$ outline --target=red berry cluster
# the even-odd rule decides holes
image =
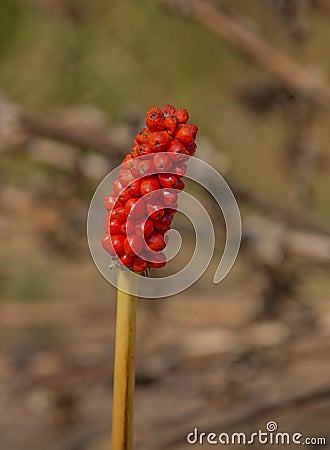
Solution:
[[[146,112],[146,128],[141,129],[136,136],[133,147],[130,152],[123,160],[116,180],[113,184],[114,193],[104,198],[104,206],[107,211],[104,224],[104,235],[102,239],[102,245],[107,252],[114,257],[118,258],[119,263],[136,272],[143,272],[150,267],[164,267],[167,259],[162,251],[166,245],[166,238],[165,233],[170,229],[172,220],[177,208],[178,192],[183,189],[185,185],[181,178],[186,172],[186,160],[196,152],[195,138],[198,130],[197,126],[187,123],[189,118],[187,110],[183,109],[176,110],[173,106],[167,105],[160,109],[154,106]]]

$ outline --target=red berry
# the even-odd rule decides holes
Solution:
[[[153,158],[153,163],[156,170],[160,172],[165,172],[169,170],[172,165],[172,162],[169,156],[163,153],[156,153]]]
[[[130,154],[133,160],[134,159],[138,157],[137,148],[140,144],[137,143],[137,144],[132,147],[130,153]]]
[[[178,179],[178,181],[176,185],[175,184],[175,189],[182,190],[184,189],[185,185],[185,183],[180,179]]]
[[[157,201],[152,201],[154,202],[147,203],[146,207],[147,215],[151,220],[159,220],[164,214],[164,210],[163,205],[161,202]]]
[[[175,203],[176,203],[178,199],[178,195],[176,191],[172,189],[168,188],[164,188],[162,191],[162,202],[163,202],[165,206],[171,206]]]
[[[155,169],[152,160],[147,159],[143,159],[145,160],[140,161],[138,165],[138,169],[140,176],[147,175],[155,171]]]
[[[144,272],[148,267],[148,262],[144,260],[137,256],[135,256],[132,265],[132,269],[136,272]]]
[[[112,210],[111,215],[111,221],[112,219],[116,219],[119,221],[117,222],[123,223],[126,221],[127,217],[127,215],[124,207],[122,206],[121,206]]]
[[[146,124],[150,131],[160,131],[164,130],[165,125],[165,121],[163,113],[156,107],[151,107],[148,112],[147,110],[146,117]]]
[[[173,173],[179,177],[182,177],[184,174],[185,176],[187,165],[181,162],[178,162],[178,163],[174,165],[171,171]]]
[[[140,188],[142,181],[140,178],[132,183],[127,187],[127,191],[129,192],[130,197],[136,197],[140,196]]]
[[[172,105],[168,104],[164,106],[163,106],[161,110],[163,113],[165,118],[169,116],[175,115],[174,114],[176,110]]]
[[[130,267],[133,261],[133,256],[131,255],[126,254],[128,253],[123,253],[119,258],[120,263],[127,267]]]
[[[145,205],[144,201],[139,198],[132,198],[126,202],[125,207],[125,211],[127,215],[131,214],[131,219],[136,220],[145,216]]]
[[[102,244],[105,249],[110,255],[114,256],[118,255],[119,257],[124,251],[124,244],[125,236],[121,234],[118,235],[102,237]]]
[[[174,116],[176,115],[172,115],[165,118],[165,127],[169,134],[172,135],[175,133],[177,125],[178,125],[178,119]]]
[[[154,229],[160,231],[165,232],[169,230],[171,226],[171,224],[173,217],[171,214],[165,213],[161,219],[154,221]]]
[[[141,175],[139,171],[139,165],[141,161],[139,160],[141,159],[134,159],[129,163],[130,167],[130,171],[131,170],[133,175],[135,178],[139,178]]]
[[[124,188],[124,187],[118,179],[114,181],[113,185],[113,189],[116,194],[120,194],[121,192]]]
[[[193,156],[195,154],[197,147],[197,146],[194,142],[190,144],[185,147],[187,152],[188,152],[190,156]]]
[[[119,206],[119,204],[117,200],[117,196],[113,194],[111,195],[109,195],[104,198],[104,207],[107,211],[111,211],[114,207]]]
[[[122,234],[122,224],[116,219],[111,219],[109,223],[109,232],[111,235],[115,235]]]
[[[172,205],[172,208],[167,208],[165,209],[165,213],[166,213],[172,216],[172,218],[177,211],[177,205]]]
[[[149,248],[154,251],[159,251],[164,249],[166,245],[166,244],[162,235],[162,234],[157,231],[155,231],[149,235],[146,239],[146,242]]]
[[[111,256],[115,256],[116,254],[112,246],[111,241],[111,236],[109,235],[107,235],[102,237],[101,243],[103,247]]]
[[[198,130],[197,126],[190,124],[180,124],[177,128],[177,130],[175,134],[175,138],[185,145],[188,145],[194,142]]]
[[[140,235],[134,234],[127,237],[124,242],[124,249],[126,253],[132,256],[139,255],[142,250],[144,246],[144,241],[143,239]]]
[[[148,128],[144,128],[140,130],[136,137],[136,142],[139,144],[148,144],[149,142],[149,138],[151,134],[151,133]]]
[[[125,169],[118,171],[118,179],[120,183],[124,186],[126,186],[132,182],[134,181],[134,177],[131,171],[126,169]]]
[[[152,175],[152,176],[145,177],[142,182],[140,187],[140,191],[142,196],[149,194],[154,191],[160,189],[160,185],[158,179],[156,175]]]
[[[152,148],[147,144],[142,144],[136,147],[135,146],[137,156],[141,156],[152,153]]]
[[[177,184],[178,180],[177,176],[172,174],[165,173],[163,174],[158,174],[158,178],[160,183],[162,187],[169,188],[173,188]]]
[[[185,109],[178,109],[174,114],[180,124],[186,124],[189,119],[189,115],[187,110]]]
[[[148,219],[145,221],[139,221],[135,226],[135,230],[136,234],[140,235],[144,235],[146,237],[151,234],[154,230],[153,220]]]
[[[128,188],[125,188],[118,197],[119,202],[124,205],[132,196],[131,196],[129,191]]]
[[[165,150],[169,145],[171,138],[167,132],[165,131],[161,131],[157,132],[154,132],[150,135],[149,140],[150,145],[153,151],[156,152]]]
[[[182,161],[184,158],[185,152],[186,150],[183,144],[178,141],[179,140],[174,139],[170,144],[167,150],[168,153],[172,153],[171,154],[170,156],[173,161]]]

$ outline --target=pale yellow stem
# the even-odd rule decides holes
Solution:
[[[111,450],[133,450],[133,421],[134,399],[135,377],[136,324],[136,318],[137,296],[128,294],[121,289],[127,289],[137,294],[137,277],[131,272],[118,270],[117,312],[116,321],[115,355],[114,372],[114,388],[112,418],[112,441]]]

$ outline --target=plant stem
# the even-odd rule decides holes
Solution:
[[[128,294],[122,290],[127,289],[133,292],[137,293],[137,277],[131,272],[118,270],[117,312],[116,323],[115,353],[114,374],[114,388],[113,401],[112,424],[112,443],[111,450],[133,450],[133,421],[134,399],[135,377],[136,326],[136,318],[137,296]]]

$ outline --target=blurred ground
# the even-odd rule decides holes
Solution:
[[[143,121],[144,111],[152,104],[171,103],[189,108],[192,121],[200,126],[199,156],[213,163],[225,176],[237,196],[243,219],[243,244],[237,263],[223,284],[211,284],[224,239],[221,216],[210,199],[193,185],[190,189],[203,200],[217,228],[217,249],[214,260],[203,278],[187,291],[170,299],[139,301],[137,388],[136,395],[136,448],[146,450],[189,449],[185,436],[195,428],[207,432],[256,431],[271,420],[277,422],[280,431],[300,432],[307,436],[326,436],[329,447],[330,379],[329,190],[329,112],[284,86],[238,51],[194,21],[172,13],[155,2],[123,2],[47,0],[3,0],[0,21],[0,299],[0,449],[102,450],[108,448],[110,436],[115,310],[115,291],[99,274],[90,257],[86,237],[85,222],[90,199],[100,180],[129,148],[132,137]],[[330,18],[322,1],[231,1],[220,2],[244,25],[309,70],[329,81],[330,58],[327,45],[330,37]],[[177,223],[189,248],[193,233],[180,218]],[[167,270],[173,271],[186,261],[181,254]]]

